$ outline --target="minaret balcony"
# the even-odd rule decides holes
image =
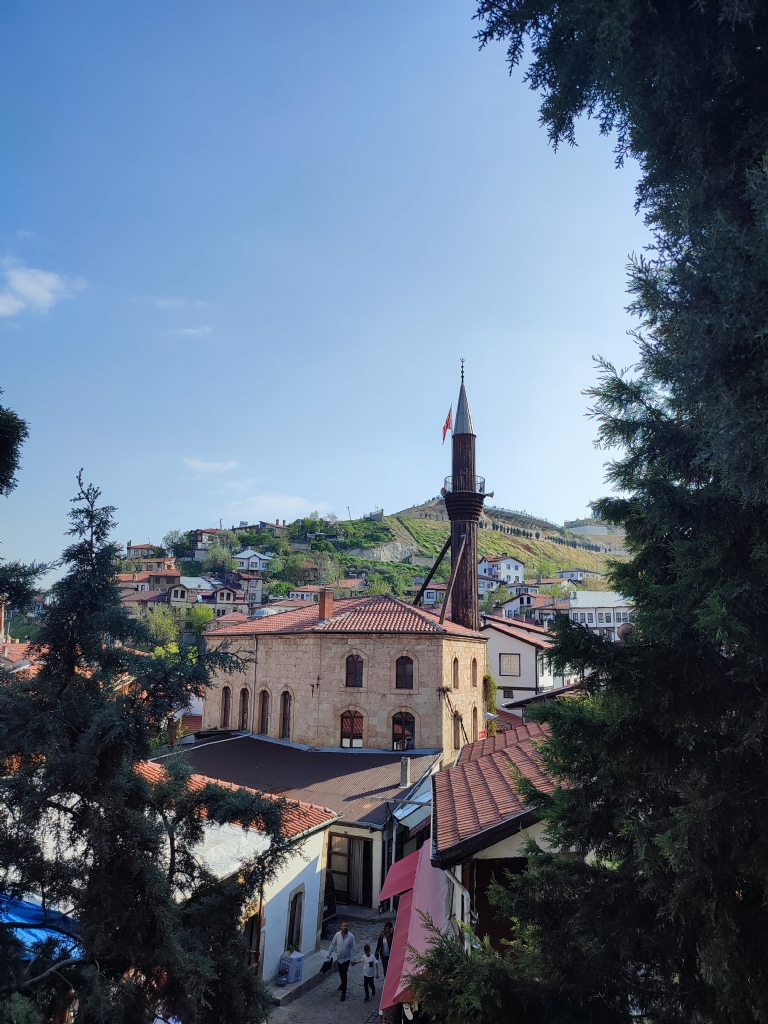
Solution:
[[[474,493],[482,494],[486,494],[485,487],[485,478],[476,475],[475,482]],[[443,495],[454,492],[453,480],[453,476],[447,476],[444,482],[444,486],[442,492]]]

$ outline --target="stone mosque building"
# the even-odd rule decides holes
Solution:
[[[477,579],[477,523],[482,512],[484,481],[475,475],[475,438],[463,376],[452,437],[453,473],[445,481],[445,503],[451,523],[451,537],[441,557],[451,548],[451,572],[442,619],[432,612],[383,595],[334,600],[332,590],[321,592],[319,604],[218,629],[209,639],[227,639],[231,650],[248,658],[243,672],[217,677],[205,698],[203,727],[235,729],[289,743],[324,748],[352,748],[387,751],[420,750],[442,752],[444,761],[452,761],[463,744],[484,736],[483,676],[486,671],[486,638],[479,631]],[[444,618],[449,604],[451,619]]]

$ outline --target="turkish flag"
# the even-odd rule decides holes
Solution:
[[[444,445],[444,443],[447,432],[452,429],[452,404],[451,406],[442,430],[442,441]]]

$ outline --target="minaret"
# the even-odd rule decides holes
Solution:
[[[446,480],[445,505],[451,524],[451,555],[453,567],[460,558],[456,569],[451,598],[451,620],[473,630],[479,630],[477,563],[477,530],[484,499],[485,481],[476,476],[475,453],[475,436],[464,381],[464,368],[462,359],[461,384],[452,438],[452,477]]]

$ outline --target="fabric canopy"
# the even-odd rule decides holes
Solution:
[[[409,945],[419,953],[425,952],[430,937],[419,912],[428,914],[437,928],[442,932],[449,924],[449,882],[443,870],[432,866],[430,858],[430,844],[425,843],[419,851],[399,863],[404,863],[414,857],[418,857],[412,889],[401,896],[387,972],[382,994],[381,1010],[413,999],[413,995],[405,980],[414,968],[409,960]]]
[[[379,897],[380,903],[399,895],[413,888],[420,851],[416,851],[403,859],[394,863],[390,867]]]

